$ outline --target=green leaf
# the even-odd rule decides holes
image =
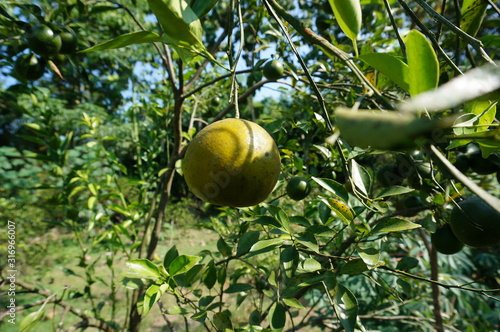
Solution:
[[[409,221],[403,219],[397,218],[389,218],[381,221],[373,228],[371,233],[373,234],[385,232],[396,232],[419,228],[421,227],[421,225],[413,223]]]
[[[350,168],[352,180],[354,185],[367,197],[371,189],[371,177],[366,169],[360,165],[353,159],[351,159],[350,164]]]
[[[89,183],[88,186],[89,191],[95,196],[98,196],[98,186],[94,183]]]
[[[196,0],[193,5],[192,8],[193,12],[197,15],[197,17],[201,19],[204,16],[216,5],[219,0]]]
[[[406,281],[400,278],[398,278],[397,283],[401,288],[404,294],[405,294],[408,296],[411,294],[412,290],[412,286]]]
[[[342,274],[354,275],[359,274],[368,270],[368,268],[366,264],[363,260],[358,258],[359,259],[354,259],[347,262],[341,267],[340,272]]]
[[[283,209],[277,206],[269,205],[267,209],[272,215],[279,224],[281,228],[285,231],[289,233],[291,232],[288,216],[287,215]]]
[[[161,274],[157,266],[150,261],[146,259],[134,259],[136,260],[131,260],[126,263],[128,270],[124,274],[124,276],[131,278],[157,279],[161,277]]]
[[[461,12],[460,27],[463,31],[472,36],[476,35],[482,23],[485,16],[486,11],[488,4],[488,2],[484,0],[464,0],[462,4]]]
[[[281,330],[284,328],[286,321],[286,312],[285,308],[281,302],[277,301],[271,307],[269,311],[270,323],[270,325],[271,329],[276,330]]]
[[[213,319],[213,323],[218,331],[224,332],[228,332],[233,330],[233,329],[232,323],[229,316],[224,312],[218,312],[214,314]]]
[[[373,269],[375,267],[379,266],[383,263],[381,262],[380,261],[380,251],[376,248],[372,247],[368,247],[358,246],[357,251],[359,255],[364,262],[368,267],[369,269]]]
[[[464,74],[456,77],[447,82],[436,89],[421,94],[404,103],[400,104],[398,108],[403,111],[407,112],[420,110],[425,108],[429,111],[437,111],[446,110],[457,106],[465,102],[478,98],[485,100],[492,99],[490,100],[499,99],[500,81],[500,62],[493,64],[489,63],[479,67],[469,70]]]
[[[226,242],[222,237],[220,237],[217,242],[217,248],[220,253],[225,257],[229,257],[232,253],[232,250]]]
[[[271,251],[281,246],[285,241],[285,239],[281,238],[271,238],[273,239],[268,239],[259,241],[257,242],[251,247],[250,252],[247,256],[248,257],[254,256],[260,254]]]
[[[203,323],[205,321],[207,316],[207,312],[204,310],[202,310],[192,315],[190,318],[201,323]]]
[[[492,124],[495,119],[496,113],[496,103],[491,102],[486,100],[476,100],[467,102],[464,106],[463,113],[470,113],[476,115],[476,117],[472,123],[474,132],[488,131],[488,125]]]
[[[325,277],[325,274],[319,274],[317,272],[309,273],[301,274],[297,275],[290,279],[282,293],[283,298],[290,298],[294,296],[297,292],[304,288],[308,288],[310,286],[314,285],[323,281]]]
[[[229,286],[224,292],[229,294],[234,293],[244,292],[250,290],[254,288],[252,285],[244,283],[236,283],[229,285]]]
[[[436,88],[439,80],[439,62],[432,46],[429,40],[420,32],[416,30],[411,30],[404,38],[407,54],[409,90],[412,97],[413,97],[423,92]]]
[[[212,259],[207,266],[207,270],[204,276],[203,277],[203,282],[208,289],[212,289],[214,286],[217,280],[217,271],[214,260]]]
[[[142,305],[143,310],[142,315],[147,315],[152,308],[154,306],[164,293],[165,291],[169,289],[169,288],[168,284],[156,285],[158,284],[152,284],[147,290],[144,296],[143,307]]]
[[[29,153],[25,153],[24,156],[25,158],[29,158],[44,161],[52,161],[52,159],[48,156],[44,154],[36,153],[27,152]]]
[[[190,270],[193,266],[195,266],[197,262],[201,260],[201,257],[197,256],[180,255],[174,259],[168,268],[168,272],[173,276],[185,273]]]
[[[396,196],[408,193],[414,191],[414,189],[406,187],[400,186],[390,186],[392,187],[381,188],[374,196],[379,199],[387,197]]]
[[[287,306],[300,309],[304,309],[305,308],[300,302],[300,301],[294,298],[284,298],[283,301]]]
[[[362,14],[360,2],[359,0],[328,0],[333,10],[336,19],[343,32],[352,40],[356,40],[361,28],[362,18]]]
[[[184,62],[190,62],[195,56],[200,55],[205,57],[217,63],[213,57],[206,49],[202,40],[202,34],[203,30],[200,20],[185,0],[148,0],[148,4],[164,30],[164,40],[174,48]]]
[[[316,239],[314,235],[308,232],[304,232],[295,238],[296,241],[304,246],[309,249],[315,252],[319,252],[319,246]]]
[[[29,314],[25,317],[23,319],[20,323],[19,328],[19,332],[26,332],[31,330],[37,326],[42,320],[45,314],[45,310],[43,309],[44,310],[39,310],[35,312],[33,312]]]
[[[286,278],[290,278],[294,276],[296,272],[298,264],[299,258],[299,254],[297,250],[294,246],[291,246],[286,248],[281,252],[280,256],[280,260],[283,272],[286,277]]]
[[[320,198],[322,202],[324,202],[328,208],[334,212],[337,216],[347,224],[349,224],[353,219],[354,221],[354,215],[352,211],[347,205],[346,203],[340,200],[335,199],[331,198]]]
[[[317,271],[322,269],[322,267],[320,263],[314,259],[312,258],[306,258],[305,260],[300,263],[297,272],[302,273],[312,272]]]
[[[477,140],[476,138],[476,142],[479,144],[482,154],[483,158],[488,158],[489,155],[494,152],[499,151],[500,151],[500,141],[498,140]]]
[[[349,200],[349,196],[347,191],[343,184],[341,184],[331,179],[323,178],[312,177],[313,180],[318,184],[329,192],[340,198],[345,202]]]
[[[18,134],[19,138],[21,138],[28,141],[33,142],[39,145],[44,146],[46,145],[46,141],[36,136],[32,135],[19,135]]]
[[[96,196],[92,196],[90,197],[89,197],[87,201],[87,205],[88,209],[92,210],[97,202],[97,198]]]
[[[353,294],[349,289],[342,285],[338,285],[335,289],[334,294],[333,303],[336,314],[342,325],[347,332],[354,332],[355,330],[358,311],[358,305],[357,300]]]
[[[403,60],[398,57],[385,53],[370,53],[368,54],[364,54],[359,56],[359,60],[360,59],[368,64],[397,84],[405,91],[409,92],[409,73],[408,66]]]
[[[260,234],[258,231],[248,231],[241,236],[237,247],[237,256],[240,256],[248,252],[252,247],[258,241]]]
[[[81,186],[77,186],[72,189],[68,196],[68,198],[70,198],[77,194],[83,190],[87,189],[87,186],[83,186],[83,185]]]
[[[170,306],[163,312],[170,315],[180,315],[185,316],[191,313],[191,312],[186,309],[186,308],[178,306],[179,305],[174,305]]]
[[[145,43],[160,42],[164,39],[162,37],[154,32],[148,31],[138,31],[121,35],[113,39],[91,47],[84,50],[79,51],[79,53],[84,53],[98,51],[120,48],[134,44]]]
[[[106,207],[114,211],[122,214],[128,217],[132,216],[131,215],[131,213],[124,207],[118,204],[110,204]]]
[[[404,256],[398,263],[396,268],[400,270],[404,270],[406,271],[414,268],[418,266],[419,262],[417,258],[409,256]]]
[[[179,255],[178,251],[175,245],[169,249],[165,255],[163,263],[164,268],[168,268],[174,260],[174,259],[178,257]]]
[[[279,222],[274,218],[269,216],[261,216],[257,219],[251,221],[254,223],[258,223],[257,224],[272,226],[276,228],[280,228],[281,226]]]

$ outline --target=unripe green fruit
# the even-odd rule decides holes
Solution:
[[[470,166],[470,161],[468,156],[464,154],[460,154],[456,156],[456,159],[453,165],[457,168],[460,172],[465,173],[469,170]]]
[[[78,39],[76,34],[72,29],[68,28],[67,28],[59,34],[59,35],[61,39],[61,47],[59,51],[60,54],[72,54],[76,51],[78,43]]]
[[[279,79],[283,76],[284,72],[284,68],[282,62],[278,60],[271,60],[273,61],[269,61],[264,65],[263,70],[263,74],[268,80],[275,81]]]
[[[54,32],[51,28],[46,25],[38,25],[33,28],[28,38],[28,45],[31,50],[36,53],[40,55],[49,56],[55,55],[60,51],[62,43],[61,37]]]
[[[309,183],[305,178],[301,177],[293,177],[288,183],[286,187],[286,191],[289,197],[295,200],[301,200],[308,196],[310,192],[310,187]]]
[[[43,76],[45,69],[45,65],[42,59],[38,58],[35,54],[23,54],[16,59],[15,66],[15,71],[19,76],[21,78],[25,80],[36,80]]]
[[[437,251],[443,254],[449,255],[454,254],[460,251],[465,246],[456,236],[453,232],[449,224],[446,224],[442,227],[437,229],[436,232],[431,235],[431,241]]]
[[[472,196],[458,203],[453,209],[450,216],[450,225],[454,233],[459,240],[467,245],[474,247],[487,247],[500,243],[500,214],[483,200],[476,196]]]

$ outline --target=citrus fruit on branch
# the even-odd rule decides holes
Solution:
[[[21,54],[16,60],[14,68],[16,73],[24,80],[36,80],[43,76],[45,69],[45,62],[34,54]]]
[[[460,202],[453,209],[450,216],[450,225],[454,233],[459,240],[465,244],[474,247],[487,247],[500,243],[500,214],[483,200],[476,196],[472,196]]]
[[[183,161],[183,171],[186,182],[191,191],[199,198],[214,205],[237,207],[253,206],[265,200],[274,188],[280,174],[281,164],[278,149],[272,137],[258,124],[245,120],[233,118],[229,118],[212,123],[200,131],[188,145]]]
[[[279,79],[283,76],[284,72],[284,68],[282,62],[277,60],[271,60],[273,61],[269,61],[264,65],[263,70],[263,74],[267,79],[271,81],[275,81]]]
[[[40,55],[50,56],[55,55],[60,51],[62,43],[61,37],[52,30],[49,26],[45,25],[38,25],[33,28],[27,39],[29,48],[34,52]]]
[[[78,45],[78,38],[76,34],[72,29],[68,28],[64,29],[59,35],[61,39],[61,47],[59,51],[60,54],[70,54],[75,53]]]
[[[310,185],[308,181],[304,178],[302,177],[294,177],[290,179],[290,180],[287,184],[286,189],[287,195],[294,200],[298,201],[303,199],[309,195],[310,191]]]
[[[443,254],[449,255],[454,254],[460,251],[465,246],[456,236],[453,232],[449,224],[445,224],[440,228],[437,229],[436,232],[431,235],[431,241],[437,251]]]

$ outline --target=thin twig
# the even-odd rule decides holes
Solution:
[[[412,20],[422,31],[429,39],[433,45],[439,52],[444,59],[457,74],[463,74],[462,72],[456,65],[449,57],[439,44],[435,37],[433,32],[428,29],[418,18],[414,13],[412,9],[408,6],[404,0],[398,0],[398,1],[405,11],[411,18]]]
[[[383,265],[376,268],[381,269],[389,271],[393,273],[403,275],[412,279],[418,280],[426,282],[437,285],[446,289],[459,289],[473,292],[478,293],[487,297],[495,301],[500,302],[500,298],[494,297],[488,293],[496,293],[500,292],[500,289],[479,289],[475,288],[467,287],[463,285],[453,285],[447,284],[424,277],[413,274],[408,272],[396,269]]]
[[[500,9],[497,5],[493,0],[487,0],[487,1],[492,8],[494,9],[498,16],[499,14],[500,16]]]
[[[291,15],[274,0],[267,0],[266,3],[270,5],[278,15],[293,27],[309,44],[319,46],[329,57],[336,57],[342,60],[359,80],[365,89],[371,92],[379,101],[382,104],[388,109],[394,109],[394,105],[387,101],[381,93],[364,75],[364,74],[355,63],[352,56],[341,50],[322,37],[316,34],[309,28],[303,25],[303,22]]]
[[[287,29],[277,14],[273,7],[269,5],[268,1],[264,1],[269,12],[274,18],[278,24],[285,35],[292,50],[295,54],[306,76],[314,91],[321,108],[323,110],[326,123],[328,129],[333,131],[333,126],[331,123],[324,99],[319,90],[308,69],[303,59],[292,41]]]
[[[415,0],[424,10],[436,19],[445,25],[458,35],[459,35],[479,53],[486,61],[494,64],[493,60],[492,60],[483,49],[483,45],[481,41],[466,33],[440,14],[435,11],[428,3],[423,0]]]
[[[384,5],[385,3],[386,10],[390,19],[391,24],[395,33],[401,49],[402,54],[406,59],[406,46],[399,32],[399,30],[393,15],[392,14],[392,10],[388,0],[384,0]]]

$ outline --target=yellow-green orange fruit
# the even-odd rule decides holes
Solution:
[[[191,191],[199,198],[214,205],[237,207],[253,206],[265,200],[274,188],[278,179],[281,167],[279,151],[272,137],[260,126],[255,123],[241,119],[229,118],[211,124],[200,131],[188,145],[183,162],[183,171],[186,182]]]

